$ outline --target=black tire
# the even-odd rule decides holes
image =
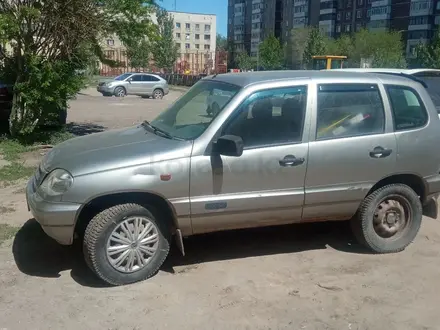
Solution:
[[[162,89],[158,88],[153,91],[153,96],[152,94],[153,99],[163,99],[164,95],[164,93]]]
[[[140,205],[131,203],[113,206],[99,213],[91,220],[86,229],[83,242],[83,251],[86,263],[99,278],[111,285],[124,285],[144,280],[151,277],[156,274],[168,255],[170,247],[170,236],[169,231],[165,225],[156,218],[150,210]],[[125,220],[134,216],[146,218],[156,226],[158,238],[157,249],[155,253],[144,267],[129,273],[122,272],[113,267],[107,256],[107,242],[114,229]]]
[[[103,93],[101,94],[105,97],[112,97],[112,94],[110,93]]]
[[[122,97],[126,96],[126,91],[124,87],[118,86],[120,87],[116,87],[114,91],[114,95],[117,97]]]
[[[390,184],[375,191],[366,197],[362,203],[357,213],[351,221],[351,225],[354,235],[360,243],[375,253],[383,254],[400,252],[413,242],[421,226],[423,212],[421,202],[418,195],[409,186],[402,184]],[[405,210],[406,216],[409,220],[406,225],[390,237],[382,237],[375,229],[374,224],[376,216],[375,213],[378,207],[388,200],[398,200]],[[382,222],[377,218],[376,222]]]

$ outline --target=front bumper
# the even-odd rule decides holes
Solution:
[[[45,201],[36,191],[35,177],[32,177],[27,184],[26,195],[28,209],[32,214],[36,221],[40,224],[42,228],[48,236],[54,239],[59,243],[63,245],[71,245],[73,242],[74,228],[76,215],[82,204],[59,202],[53,202]]]
[[[108,86],[104,85],[100,86],[97,86],[97,91],[101,93],[113,93],[114,89],[115,88],[109,88]]]

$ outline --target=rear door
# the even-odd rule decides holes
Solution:
[[[312,134],[310,138],[307,174],[305,184],[305,204],[303,214],[303,221],[320,220],[337,220],[351,217],[356,211],[360,203],[372,186],[381,179],[393,172],[396,162],[396,141],[392,125],[392,120],[388,104],[383,102],[382,96],[386,94],[383,87],[376,84],[361,83],[363,84],[317,84],[317,102],[312,121]]]
[[[142,80],[143,78],[143,83],[142,90],[141,92],[145,94],[152,95],[154,88],[157,83],[158,79],[150,75],[146,74],[144,74]]]

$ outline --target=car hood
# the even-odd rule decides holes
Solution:
[[[181,141],[165,138],[145,129],[141,126],[137,126],[128,128],[108,131],[75,138],[66,141],[54,147],[46,156],[43,160],[42,165],[46,171],[50,171],[56,168],[62,168],[68,170],[73,176],[77,176],[119,168],[143,164],[189,156],[191,151],[192,142],[188,141]]]

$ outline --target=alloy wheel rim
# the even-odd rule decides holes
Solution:
[[[163,97],[162,92],[158,91],[156,91],[155,94],[155,98],[157,98],[161,99]]]
[[[112,267],[118,271],[125,273],[132,273],[140,270],[147,266],[158,251],[159,241],[159,233],[155,224],[149,219],[145,217],[135,216],[126,219],[117,225],[107,240],[106,254],[108,260]]]

